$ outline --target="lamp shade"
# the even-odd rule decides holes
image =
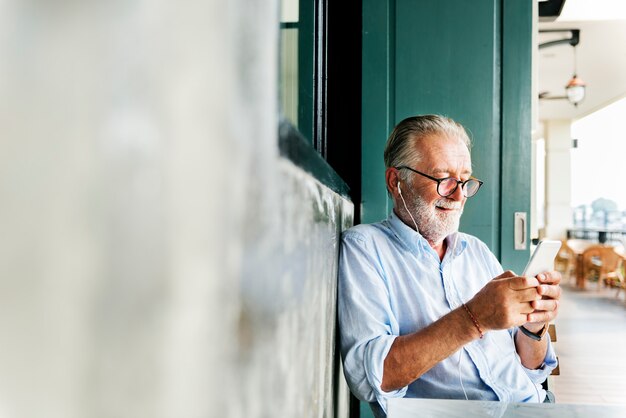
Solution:
[[[585,90],[586,86],[585,82],[580,79],[575,75],[574,75],[571,80],[567,83],[566,88],[567,95],[568,99],[572,104],[576,105],[582,101],[585,97]]]

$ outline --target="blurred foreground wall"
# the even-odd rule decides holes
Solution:
[[[338,234],[352,222],[352,205],[277,153],[277,5],[275,1],[83,1],[5,0],[0,7],[0,417],[345,417],[347,394],[335,352],[335,279]]]

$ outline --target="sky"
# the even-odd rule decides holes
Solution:
[[[592,114],[573,123],[572,128],[572,138],[578,139],[578,147],[572,150],[571,156],[572,180],[572,207],[582,204],[589,204],[597,198],[602,197],[614,200],[618,205],[619,209],[626,211],[626,97]]]
[[[568,0],[563,4],[563,9],[558,19],[559,22],[572,21],[607,20],[622,19],[626,19],[626,2],[623,0]]]

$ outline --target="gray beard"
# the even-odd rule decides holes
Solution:
[[[416,196],[413,203],[416,220],[419,232],[428,242],[437,243],[443,241],[446,237],[453,233],[458,231],[461,216],[463,211],[461,206],[459,210],[452,213],[443,213],[438,211],[434,206],[451,207],[457,206],[459,202],[450,203],[447,199],[443,198],[438,200],[432,205],[427,204],[420,196]]]

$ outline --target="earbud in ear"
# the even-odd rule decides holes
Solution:
[[[402,194],[400,186],[400,182],[398,180],[397,187],[398,193],[401,195]]]

